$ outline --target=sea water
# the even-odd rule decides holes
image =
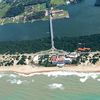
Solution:
[[[32,74],[27,77],[25,76],[21,76],[16,74],[8,73],[1,73],[0,76],[0,100],[99,100],[100,98],[100,73],[88,73],[64,72],[52,72],[48,73],[44,73],[35,75],[32,75]]]

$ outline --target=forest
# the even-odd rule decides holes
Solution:
[[[33,53],[38,52],[43,50],[47,50],[51,48],[51,44],[50,37],[46,37],[48,38],[43,38],[34,40],[30,40],[18,41],[5,41],[0,42],[0,54],[8,54],[23,53]],[[84,44],[85,47],[87,47],[91,48],[92,51],[98,51],[96,50],[100,51],[100,34],[96,34],[94,35],[83,36],[77,37],[55,37],[54,42],[55,40],[55,47],[58,49],[64,50],[70,52],[75,51],[78,47],[78,45],[79,43]]]

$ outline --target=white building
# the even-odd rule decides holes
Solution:
[[[36,64],[40,63],[39,62],[39,55],[37,55],[33,58],[33,62]]]

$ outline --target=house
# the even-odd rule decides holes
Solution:
[[[83,47],[84,48],[78,48],[77,51],[84,52],[88,52],[92,49],[91,48],[87,48]]]
[[[58,63],[57,58],[57,57],[58,56],[54,55],[51,57],[51,61],[53,65],[57,65],[57,61]]]
[[[62,10],[52,10],[52,15],[55,16],[57,14],[63,14],[65,12]]]
[[[52,14],[52,16],[60,15],[58,16],[63,15],[64,15],[64,10],[51,10],[50,12],[47,10],[45,10],[45,16],[49,16],[47,15]]]
[[[69,53],[67,56],[66,54],[66,58],[76,59],[80,54],[76,52],[71,52],[73,53]]]
[[[60,66],[58,67],[64,66],[65,62],[65,57],[61,55],[54,55],[51,57],[51,61],[53,65],[55,65]]]
[[[33,58],[33,62],[36,64],[40,63],[39,62],[39,55],[37,55]]]
[[[67,64],[71,64],[72,62],[72,58],[66,58],[65,56],[65,60],[64,63]]]

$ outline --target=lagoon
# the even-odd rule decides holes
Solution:
[[[73,5],[68,5],[67,8],[69,12],[70,16],[70,18],[69,19],[65,19],[67,18],[53,20],[54,34],[54,35],[59,37],[68,36],[72,37],[75,36],[80,36],[94,34],[100,34],[100,7],[96,7],[94,6],[95,2],[95,0],[83,0],[81,3]],[[26,23],[12,24],[0,25],[0,41],[7,41],[24,40],[28,40],[40,38],[46,37],[50,36],[49,29],[49,21],[45,21],[39,20],[41,21],[37,21],[30,23]]]

